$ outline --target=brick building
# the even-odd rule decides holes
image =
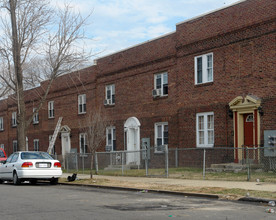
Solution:
[[[186,21],[176,25],[176,31],[167,35],[98,59],[95,65],[85,69],[59,77],[55,82],[45,103],[38,116],[28,130],[28,144],[29,150],[47,150],[50,138],[54,131],[59,117],[63,117],[60,135],[55,144],[55,153],[61,154],[67,151],[75,151],[86,154],[85,136],[80,129],[82,122],[86,120],[89,114],[99,107],[113,124],[106,131],[106,145],[111,150],[137,150],[141,148],[145,140],[151,146],[156,146],[155,153],[161,152],[158,146],[167,145],[171,148],[211,148],[222,146],[234,149],[243,145],[251,146],[264,144],[264,130],[276,130],[276,111],[275,34],[276,2],[272,0],[247,0]],[[16,104],[11,97],[0,101],[0,143],[10,155],[16,148]],[[40,87],[25,91],[28,110],[31,114],[36,103],[37,94],[43,94],[44,81]],[[243,157],[241,150],[234,150],[233,160],[238,163]],[[140,163],[140,158],[135,156],[127,158],[127,163]],[[102,150],[108,149],[104,145]]]

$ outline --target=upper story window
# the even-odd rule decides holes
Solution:
[[[3,131],[4,129],[4,122],[3,117],[0,117],[0,131]]]
[[[78,113],[81,114],[82,114],[86,113],[86,94],[81,94],[83,95],[79,95],[78,98]]]
[[[164,145],[168,145],[168,122],[158,122],[160,123],[155,123],[155,143],[156,149],[155,147],[155,152],[163,152],[164,150]]]
[[[210,54],[207,54],[195,57],[195,84],[200,84],[209,82],[213,82],[213,53],[208,53]]]
[[[17,113],[16,112],[12,112],[12,127],[16,127],[17,125]]]
[[[33,117],[33,124],[38,124],[39,122],[39,116],[38,112],[36,112]],[[38,109],[35,108],[33,108],[33,112],[34,112]]]
[[[107,105],[114,105],[115,103],[115,85],[113,84],[111,85],[107,85],[105,88],[105,99],[104,104]]]
[[[154,97],[163,96],[167,96],[168,94],[168,73],[166,72],[162,73],[156,74],[154,76],[154,91],[153,89],[152,93]]]
[[[116,131],[115,127],[108,127],[106,130],[106,151],[116,151]]]
[[[80,149],[80,154],[86,154],[88,152],[87,139],[87,135],[86,133],[82,133],[79,135]]]
[[[197,142],[197,147],[213,147],[214,143],[214,113],[212,112],[208,112],[204,113],[198,113],[196,116],[196,124]]]
[[[54,118],[54,101],[49,101],[48,104],[48,118]]]
[[[39,139],[34,139],[33,144],[34,142],[34,151],[39,151]]]

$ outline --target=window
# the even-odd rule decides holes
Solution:
[[[115,103],[115,85],[113,84],[111,85],[107,85],[106,88],[106,92],[105,103],[103,104],[108,105],[114,105]]]
[[[16,112],[12,112],[12,127],[16,127],[17,125],[17,113]]]
[[[197,147],[213,147],[214,141],[214,113],[212,112],[208,112],[206,113],[198,113],[196,118],[197,122],[196,120],[197,141]]]
[[[83,95],[79,95],[78,98],[78,113],[81,114],[82,114],[86,113],[86,94],[81,94]]]
[[[108,149],[105,150],[112,151],[116,151],[116,131],[115,127],[108,127],[106,130],[106,145]]]
[[[162,146],[164,145],[168,145],[168,123],[166,122],[155,123],[155,145],[156,147],[155,152],[163,152]]]
[[[203,83],[212,82],[213,80],[213,53],[208,53],[210,54],[207,54],[195,57],[195,84],[199,84]]]
[[[154,77],[154,87],[153,96],[164,96],[168,95],[168,74],[166,71],[165,73],[155,74]]]
[[[87,152],[87,146],[88,148],[87,143],[87,134],[83,133],[81,133],[79,137],[80,143],[80,154],[86,154]]]
[[[48,118],[54,118],[54,101],[49,101],[48,104]]]
[[[13,152],[16,152],[17,150],[17,140],[13,140]]]
[[[4,124],[3,117],[0,117],[0,131],[3,131],[4,129]]]
[[[4,144],[0,144],[0,148],[5,149]]]
[[[38,124],[39,122],[39,116],[38,112],[34,114],[33,120],[33,124]],[[33,112],[34,112],[38,109],[35,108],[33,108]]]
[[[33,144],[34,142],[34,151],[39,151],[39,140],[38,139],[34,139]]]

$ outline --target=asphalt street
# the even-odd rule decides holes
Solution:
[[[55,186],[43,183],[36,185],[24,184],[17,186],[5,183],[0,185],[0,192],[1,198],[0,202],[1,212],[1,219],[9,220],[24,219],[32,220],[37,219],[43,220],[54,219],[65,220],[78,219],[102,219],[100,220],[145,219],[157,220],[166,219],[213,219],[211,220],[231,219],[235,220],[242,219],[246,220],[261,219],[276,219],[276,214],[268,213],[265,212],[267,206],[262,204],[254,203],[236,202],[202,198],[189,197],[156,193],[150,193],[139,191],[125,191],[95,188],[80,186],[57,185]]]

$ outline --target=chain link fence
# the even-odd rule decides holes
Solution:
[[[168,148],[165,145],[162,149],[153,147],[146,150],[134,151],[125,151],[97,152],[94,156],[93,165],[94,173],[105,175],[140,176],[159,177],[166,177],[192,179],[208,179],[245,181],[264,181],[276,182],[276,147],[248,146],[244,146],[240,148],[229,147],[199,148]],[[65,172],[69,172],[90,173],[92,154],[83,154],[71,153],[64,156],[55,156],[62,162]]]

